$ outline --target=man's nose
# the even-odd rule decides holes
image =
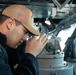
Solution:
[[[23,40],[26,40],[27,42],[28,38],[28,34],[23,36]]]

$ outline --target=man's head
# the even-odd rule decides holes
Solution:
[[[38,35],[40,35],[40,33],[33,28],[33,23],[34,19],[31,11],[29,11],[31,10],[26,7],[22,5],[12,5],[4,9],[4,12],[3,10],[2,14],[17,20],[18,21],[22,23],[24,27],[32,33]]]
[[[36,35],[40,35],[40,33],[36,30],[33,28],[33,24],[34,18],[33,20],[32,12],[26,7],[22,5],[12,5],[8,7],[3,10],[2,15],[6,16],[7,18],[0,26],[2,29],[1,31],[0,29],[0,32],[4,33],[5,35],[6,33],[7,39],[7,43],[10,47],[14,47],[20,44],[23,40],[24,39],[26,39],[27,35],[25,35],[28,31]]]

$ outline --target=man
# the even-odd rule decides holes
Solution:
[[[8,64],[8,58],[7,54],[5,50],[6,46],[6,43],[9,47],[13,48],[17,48],[23,41],[27,39],[28,35],[29,32],[35,35],[40,35],[40,36],[38,39],[37,36],[33,36],[26,44],[26,48],[24,49],[26,49],[25,53],[22,58],[17,67],[14,73],[14,75],[36,75],[40,74],[38,72],[38,64],[36,58],[36,57],[42,50],[48,41],[45,34],[41,34],[36,30],[33,28],[33,19],[32,12],[26,7],[22,5],[18,5],[14,4],[16,5],[11,5],[3,10],[1,14],[0,12],[0,75],[12,75],[11,69],[10,68]]]

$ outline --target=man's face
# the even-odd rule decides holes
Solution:
[[[20,25],[16,26],[16,24],[13,29],[10,31],[9,30],[9,34],[7,36],[7,45],[11,47],[12,48],[17,48],[23,41],[27,39],[28,36],[27,31],[23,26],[24,25]]]

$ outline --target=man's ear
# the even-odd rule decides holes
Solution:
[[[6,24],[7,29],[10,30],[14,27],[15,24],[13,19],[12,18],[8,18],[10,19],[7,19]]]

